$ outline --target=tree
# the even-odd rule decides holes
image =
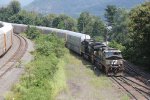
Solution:
[[[8,21],[8,17],[10,16],[8,12],[8,9],[3,7],[1,8],[0,9],[0,20],[3,21]]]
[[[116,12],[114,16],[114,23],[112,28],[112,32],[110,34],[110,39],[113,40],[114,40],[120,43],[124,44],[128,42],[128,30],[129,16],[128,18],[129,15],[127,11],[125,9],[117,8]]]
[[[42,21],[42,17],[39,17],[41,16],[37,13],[33,12],[28,12],[23,10],[21,11],[17,14],[16,14],[13,16],[9,18],[9,22],[22,24],[35,25],[42,25],[43,19]]]
[[[51,27],[53,26],[53,22],[56,17],[58,17],[54,14],[50,14],[48,15],[43,17],[43,21],[42,26]]]
[[[91,30],[93,24],[92,20],[92,16],[87,12],[82,12],[80,15],[79,19],[78,17],[78,31],[82,33],[89,34],[91,34],[86,31],[88,31],[87,27],[88,28]]]
[[[112,5],[108,5],[106,9],[105,10],[105,16],[107,23],[108,21],[108,26],[112,26],[114,23],[114,18],[117,11],[117,10],[116,6]]]
[[[56,28],[69,30],[74,31],[76,30],[76,25],[77,23],[75,22],[77,21],[72,18],[68,16],[64,15],[61,15],[57,17],[53,20],[53,22],[52,26]]]
[[[95,21],[93,25],[92,36],[104,36],[105,27],[104,24],[100,18],[95,18]]]
[[[9,9],[11,14],[14,15],[12,14],[16,14],[21,10],[21,6],[19,2],[20,1],[14,0],[13,1],[12,0],[8,6],[8,10]]]
[[[130,15],[130,21],[129,26],[130,34],[130,38],[131,42],[128,44],[127,45],[128,55],[130,55],[130,59],[135,62],[138,63],[140,63],[146,65],[150,65],[150,36],[150,2],[147,2],[131,10]]]
[[[11,1],[11,3],[6,7],[4,7],[0,8],[0,20],[3,21],[10,21],[8,19],[19,12],[21,8],[20,5],[21,4],[17,1]]]

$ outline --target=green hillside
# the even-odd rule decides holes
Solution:
[[[63,14],[63,13],[69,15],[73,16],[74,17],[78,17],[80,13],[84,11],[88,11],[95,15],[99,16],[103,16],[104,12],[104,8],[105,9],[107,5],[115,5],[119,7],[127,8],[128,9],[132,8],[137,5],[142,3],[143,2],[145,1],[143,0],[120,0],[122,1],[118,0],[74,0],[76,1],[68,0],[43,0],[45,1],[41,0],[34,0],[32,3],[27,6],[24,7],[24,9],[31,11],[37,11],[41,13],[48,14],[48,13]]]

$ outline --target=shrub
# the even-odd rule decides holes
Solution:
[[[26,33],[28,38],[30,39],[34,39],[39,37],[40,35],[40,31],[38,30],[34,27],[32,27],[28,26]]]
[[[125,49],[125,45],[124,47],[121,43],[117,43],[117,42],[113,40],[113,42],[112,40],[109,44],[108,43],[109,47],[116,48],[122,51],[122,53]]]
[[[6,99],[10,100],[13,98],[16,100],[54,100],[55,97],[59,91],[65,87],[65,76],[63,68],[64,64],[64,59],[63,61],[64,56],[67,52],[66,48],[65,47],[64,42],[63,40],[58,38],[53,34],[46,35],[44,34],[40,34],[40,31],[35,28],[28,28],[27,32],[26,33],[29,38],[33,39],[33,40],[35,43],[35,49],[36,49],[34,53],[35,58],[33,61],[26,65],[25,72],[21,79],[20,78],[20,83],[16,84],[11,93]]]

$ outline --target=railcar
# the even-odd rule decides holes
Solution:
[[[17,33],[18,34],[26,31],[28,26],[23,24],[18,24],[12,23],[10,24],[14,27],[13,28],[14,33]]]
[[[12,25],[8,23],[0,22],[0,56],[3,56],[9,49],[12,45],[13,43],[13,29]]]
[[[76,32],[74,32],[66,30],[58,29],[54,28],[50,28],[41,26],[34,26],[42,32],[42,33],[47,34],[53,32],[57,35],[55,36],[57,36],[64,39],[66,42],[66,44],[67,48],[68,48],[79,54],[81,54],[81,42],[85,40],[83,39],[90,39],[90,36],[88,35]],[[27,29],[27,25],[21,24],[16,24],[12,23],[12,24],[14,28],[14,32],[17,33],[25,32]]]

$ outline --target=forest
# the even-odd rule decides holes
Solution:
[[[150,69],[149,65],[150,65],[150,34],[150,2],[146,2],[134,8],[129,11],[125,9],[116,7],[115,5],[108,5],[105,10],[105,20],[102,20],[102,18],[93,15],[88,12],[82,12],[79,17],[79,18],[76,19],[66,15],[62,14],[61,15],[51,14],[45,15],[32,11],[31,12],[21,9],[20,3],[17,1],[13,1],[6,7],[1,7],[0,10],[0,20],[3,21],[14,23],[43,26],[69,30],[91,35],[91,37],[101,42],[107,39],[110,43],[109,42],[109,46],[117,48],[121,50],[125,59],[137,65],[143,66],[141,67],[145,69]],[[111,26],[112,28],[111,30],[107,30],[107,26]]]

